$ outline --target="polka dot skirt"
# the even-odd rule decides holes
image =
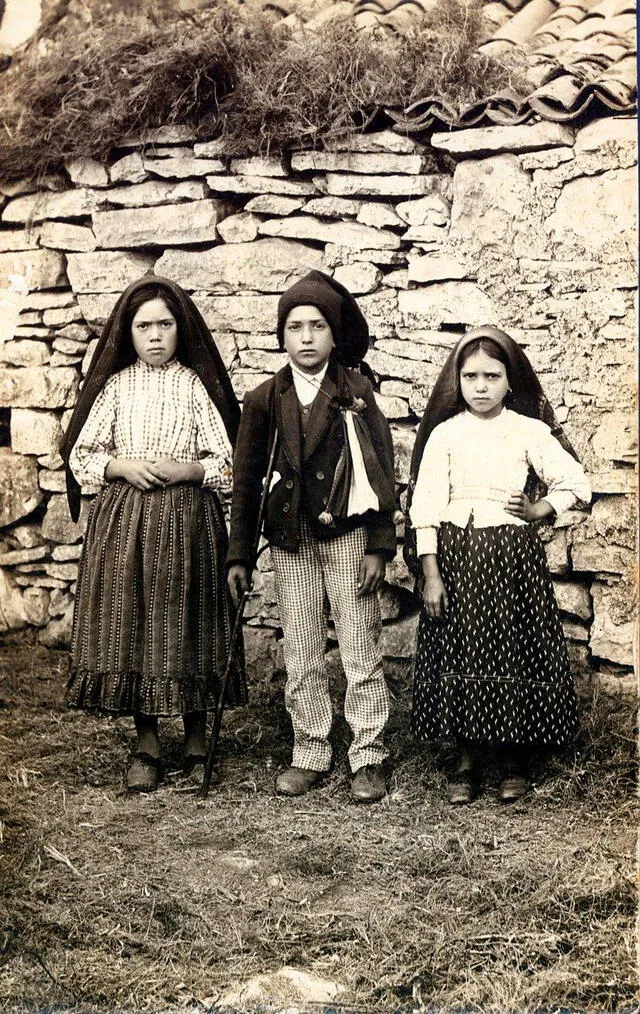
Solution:
[[[420,618],[416,653],[412,724],[415,736],[421,740],[464,739],[478,742],[564,744],[576,734],[577,710],[567,652],[543,546],[535,528],[521,525],[474,528],[471,523],[464,529],[445,522],[439,532],[438,562],[450,603],[445,621],[428,618],[424,610]]]

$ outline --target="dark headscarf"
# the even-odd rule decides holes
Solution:
[[[105,325],[80,392],[79,398],[59,451],[66,465],[67,493],[71,517],[77,521],[80,509],[80,488],[69,467],[69,457],[92,407],[97,397],[111,376],[135,362],[137,358],[131,336],[131,299],[139,290],[147,287],[156,293],[148,298],[162,298],[163,291],[177,309],[178,343],[176,358],[198,374],[221,416],[231,443],[235,443],[240,415],[240,410],[221,356],[199,311],[190,296],[173,281],[154,275],[146,275],[130,285],[119,298]]]
[[[278,306],[277,335],[280,347],[284,347],[284,327],[289,312],[297,306],[312,305],[321,310],[331,328],[335,347],[331,356],[342,365],[356,369],[360,368],[369,346],[369,331],[367,323],[353,295],[342,285],[329,276],[317,270],[313,270],[281,295]]]
[[[486,325],[472,330],[463,336],[449,355],[434,386],[418,429],[411,460],[410,477],[407,493],[404,554],[406,563],[415,573],[419,573],[419,563],[416,552],[415,532],[410,522],[409,511],[425,446],[433,430],[440,424],[460,412],[464,407],[459,384],[460,360],[462,351],[473,341],[484,338],[489,339],[501,348],[506,357],[510,393],[505,400],[505,406],[514,411],[546,423],[561,446],[577,460],[577,455],[558,421],[533,368],[521,347],[506,333],[495,327]],[[531,468],[524,491],[531,500],[538,500],[546,494],[546,487]]]

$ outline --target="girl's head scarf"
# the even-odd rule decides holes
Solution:
[[[61,445],[60,453],[66,465],[68,502],[72,518],[77,521],[80,508],[80,489],[68,465],[69,456],[96,399],[110,377],[136,361],[137,357],[132,341],[130,304],[133,296],[141,289],[148,287],[156,292],[148,298],[162,298],[163,291],[171,300],[171,305],[177,307],[178,345],[176,357],[198,374],[222,418],[231,443],[235,443],[240,415],[240,409],[220,354],[198,309],[188,294],[173,281],[154,275],[146,275],[130,285],[119,298],[105,325],[80,392],[79,398]]]
[[[473,341],[484,338],[491,340],[503,350],[508,363],[507,368],[510,391],[505,406],[516,412],[544,422],[565,450],[577,459],[577,455],[558,421],[533,368],[521,347],[506,333],[494,326],[482,326],[466,333],[450,353],[432,390],[418,430],[412,455],[406,509],[408,517],[423,452],[430,435],[438,425],[460,412],[464,407],[459,384],[460,363],[462,351]],[[419,569],[415,546],[415,532],[407,519],[405,534],[405,560],[413,570]],[[540,479],[531,470],[525,489],[528,496],[536,501],[547,491]]]
[[[332,330],[334,346],[331,357],[341,365],[356,369],[362,369],[362,362],[369,347],[369,331],[367,323],[353,295],[342,285],[329,276],[317,270],[313,270],[283,293],[278,303],[277,335],[280,347],[284,348],[284,328],[289,312],[297,306],[312,305],[320,309]],[[362,371],[369,375],[370,371],[366,369]]]

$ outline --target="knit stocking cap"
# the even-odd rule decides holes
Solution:
[[[289,312],[297,306],[314,306],[320,310],[330,326],[335,346],[336,357],[344,366],[357,367],[366,354],[369,342],[369,332],[367,323],[354,297],[345,287],[327,275],[317,270],[313,270],[283,293],[278,303],[277,335],[280,347],[284,347],[284,328]]]

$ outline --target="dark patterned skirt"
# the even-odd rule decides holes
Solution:
[[[73,625],[71,666],[67,689],[67,702],[74,707],[115,713],[171,716],[213,708],[230,639],[233,611],[226,584],[225,569],[227,533],[219,501],[214,492],[189,483],[143,492],[124,481],[108,483],[92,503],[80,564]],[[240,641],[229,680],[226,703],[232,705],[246,702],[243,653]]]
[[[464,529],[445,522],[439,532],[438,562],[450,603],[445,620],[429,618],[423,610],[420,618],[416,654],[412,723],[415,736],[422,740],[464,740],[489,743],[566,744],[577,731],[577,709],[568,656],[542,541],[531,525],[508,525],[475,529],[471,523]]]

